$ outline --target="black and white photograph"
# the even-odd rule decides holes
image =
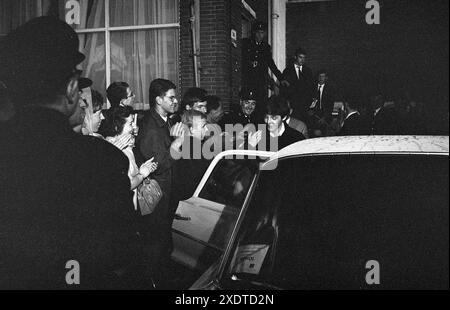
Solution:
[[[192,305],[204,308],[215,305],[280,305],[280,291],[449,291],[449,2],[445,0],[0,0],[0,291],[68,291],[147,291],[167,305]]]

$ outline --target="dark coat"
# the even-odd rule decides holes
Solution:
[[[269,132],[267,129],[267,141],[266,150],[271,151],[276,151],[280,150],[289,145],[296,142],[304,140],[305,138],[302,134],[288,125],[284,123],[285,129],[285,130],[282,135],[277,138],[275,138],[271,137]],[[271,149],[271,145],[277,145],[277,149]],[[275,139],[279,140],[275,143],[273,142],[274,138]]]
[[[318,86],[317,84],[315,92],[314,97],[319,100],[316,105],[315,110],[316,115],[320,117],[320,118],[325,117],[325,120],[330,124],[332,120],[332,113],[334,108],[335,96],[336,91],[333,85],[329,83],[325,83],[323,87],[322,98],[320,101],[320,94],[318,90],[317,91]]]
[[[172,183],[172,167],[175,161],[170,154],[170,147],[173,139],[170,135],[170,124],[166,123],[154,109],[150,109],[145,116],[142,124],[139,125],[140,129],[137,139],[138,150],[142,161],[146,161],[154,157],[154,162],[158,162],[158,169],[152,174],[152,178],[156,179],[164,192],[169,196]]]
[[[370,130],[369,125],[365,119],[358,113],[354,113],[344,121],[344,123],[339,133],[340,136],[364,135],[368,135],[370,134]]]
[[[66,116],[51,109],[36,107],[29,107],[18,113],[9,129],[8,140],[3,139],[0,154],[0,189],[0,288],[64,289],[68,287],[65,280],[66,262],[70,260],[79,261],[81,272],[81,285],[77,288],[106,288],[115,286],[111,280],[112,270],[127,264],[136,256],[135,240],[136,230],[130,182],[127,173],[129,163],[124,154],[110,143],[97,138],[77,135],[73,131]]]
[[[294,63],[290,63],[283,72],[283,78],[289,82],[290,86],[286,88],[281,88],[281,94],[285,96],[290,100],[293,110],[293,116],[300,119],[304,121],[306,118],[306,112],[311,104],[314,93],[314,81],[311,69],[304,65],[301,72],[299,78],[297,75]]]
[[[169,207],[173,185],[173,167],[176,161],[172,156],[170,150],[173,139],[170,135],[170,131],[171,121],[165,122],[157,112],[153,108],[147,112],[143,120],[143,124],[139,124],[140,129],[137,140],[137,148],[134,153],[140,153],[137,157],[142,161],[146,161],[154,157],[154,162],[158,162],[158,169],[149,177],[156,179],[160,186],[163,192],[163,196],[152,213],[143,217],[141,230],[145,245],[145,258],[146,272],[150,274],[156,281],[161,280],[164,276],[163,266],[170,259],[171,243],[171,230],[172,216]]]
[[[282,79],[282,74],[277,67],[273,60],[272,55],[271,46],[264,41],[259,44],[256,43],[254,39],[244,39],[242,42],[242,87],[247,87],[255,92],[257,97],[257,114],[261,114],[263,112],[266,98],[267,100],[269,78],[268,69],[270,68],[271,72],[276,76],[280,82]]]
[[[212,159],[206,159],[200,150],[193,150],[197,147],[203,148],[203,142],[190,136],[191,137],[186,137],[182,147],[183,157],[175,163],[173,171],[174,171],[174,180],[170,206],[171,212],[174,215],[179,202],[179,201],[188,199],[192,196],[200,181],[208,167]]]
[[[372,113],[371,120],[371,133],[374,135],[395,135],[400,133],[398,119],[395,110],[391,108],[382,107],[376,115]]]
[[[249,125],[247,124],[252,124],[257,128],[259,123],[263,124],[265,122],[259,118],[256,114],[257,113],[252,113],[250,116],[245,114],[239,108],[239,111],[232,111],[224,115],[219,124],[223,132],[224,131],[226,130],[225,125],[228,124],[233,125],[240,124],[244,126]]]

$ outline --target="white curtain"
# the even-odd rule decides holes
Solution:
[[[152,79],[161,78],[169,79],[178,85],[178,29],[173,28],[169,29],[158,29],[134,31],[111,32],[111,82],[118,81],[128,82],[135,93],[138,108],[143,108],[139,103],[149,104],[148,88]],[[178,23],[178,0],[110,0],[110,27],[137,25]]]
[[[128,82],[136,95],[136,107],[142,109],[149,104],[148,89],[150,82],[156,78],[162,78],[169,79],[178,85],[178,29],[153,29],[133,31],[110,31],[111,61],[111,82],[122,81]],[[110,27],[178,23],[178,0],[109,0],[109,11]],[[86,56],[86,60],[82,63],[83,75],[93,80],[93,88],[104,94],[106,93],[106,71],[105,38],[104,32],[80,34],[80,49]],[[104,12],[105,8],[105,0],[80,0],[81,12],[81,23],[75,29],[100,28],[105,26]]]
[[[23,24],[32,18],[40,16],[47,15],[51,2],[51,0],[0,0],[0,35],[5,35],[19,26]]]

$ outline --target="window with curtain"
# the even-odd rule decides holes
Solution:
[[[35,17],[46,15],[48,14],[53,0],[0,0],[0,38],[4,36],[22,24]]]
[[[111,83],[117,81],[124,81],[129,83],[135,95],[136,108],[141,109],[148,108],[149,101],[148,90],[151,80],[158,78],[169,79],[178,85],[179,23],[179,5],[178,0],[79,0],[80,8],[80,24],[73,26],[80,36],[80,49],[86,56],[86,60],[82,63],[83,75],[93,80],[93,88],[106,95],[106,87]],[[61,19],[70,11],[62,4],[59,9]]]
[[[80,8],[79,23],[71,25],[79,33],[80,43],[80,49],[86,56],[86,60],[82,63],[83,75],[93,80],[93,88],[106,95],[106,89],[109,84],[116,81],[124,81],[129,83],[135,94],[136,108],[141,109],[148,108],[149,101],[148,94],[149,85],[152,80],[158,78],[163,78],[173,81],[177,86],[179,82],[179,0],[77,0]],[[68,0],[0,0],[0,38],[32,18],[44,15],[58,15],[62,20],[66,20],[66,16],[70,10],[65,7]]]

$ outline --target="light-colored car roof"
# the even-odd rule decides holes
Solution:
[[[424,154],[449,155],[449,136],[343,136],[341,137],[331,137],[308,139],[289,145],[273,155],[270,160],[281,159],[286,157],[295,156],[320,155],[335,154]]]

